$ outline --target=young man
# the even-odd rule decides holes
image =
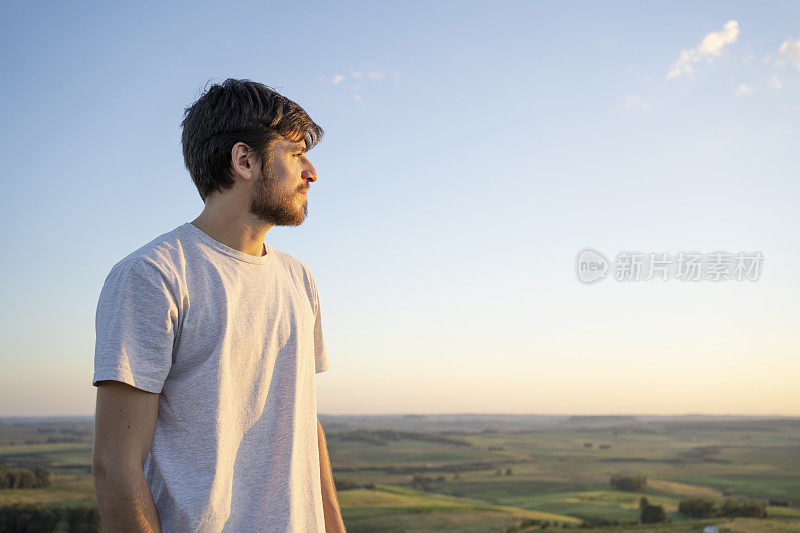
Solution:
[[[330,368],[322,333],[320,306],[315,280],[305,263],[263,242],[272,225],[300,225],[306,217],[309,187],[318,177],[306,154],[324,134],[300,106],[258,82],[229,79],[208,89],[185,113],[182,138],[184,161],[205,205],[200,215],[136,250],[114,265],[104,283],[97,306],[94,384],[97,388],[93,466],[96,497],[106,531],[299,532],[344,531],[322,427],[317,417],[315,375]]]

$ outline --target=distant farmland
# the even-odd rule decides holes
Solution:
[[[720,531],[800,531],[800,419],[744,417],[590,417],[492,415],[322,416],[347,531],[526,531],[557,527],[563,532],[590,527],[607,531],[702,531],[704,525],[718,524]],[[51,485],[42,488],[0,489],[0,507],[16,503],[41,503],[46,507],[64,509],[82,504],[94,506],[91,472],[92,418],[88,418],[0,419],[0,460],[7,468],[32,469],[44,466],[53,473]],[[643,496],[651,507],[661,508],[668,523],[638,526],[642,516]],[[693,498],[714,506],[715,516],[687,517],[685,500]],[[721,516],[723,508],[730,514],[746,508],[745,501],[764,508],[767,518]],[[635,490],[619,490],[610,484],[611,477],[643,480],[643,485]],[[65,521],[56,530],[67,531]]]

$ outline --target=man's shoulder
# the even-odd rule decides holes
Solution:
[[[177,274],[177,267],[181,262],[181,257],[183,253],[183,246],[181,240],[181,233],[182,225],[167,232],[161,234],[128,254],[112,266],[110,273],[120,269],[129,268],[143,268],[147,270],[153,269],[159,272],[167,279],[173,279]]]
[[[274,254],[277,261],[283,265],[286,270],[295,281],[295,282],[304,286],[311,299],[316,299],[317,291],[316,282],[309,266],[303,261],[287,253],[276,249],[270,246],[270,253]]]
[[[309,267],[305,262],[290,254],[277,249],[268,245],[272,254],[273,252],[276,259],[285,265],[290,268],[304,271],[311,275],[311,271]]]

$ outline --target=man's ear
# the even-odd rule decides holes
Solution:
[[[231,163],[234,176],[246,180],[256,177],[259,173],[260,165],[260,161],[255,151],[251,149],[248,145],[242,142],[239,142],[234,144],[231,150]]]

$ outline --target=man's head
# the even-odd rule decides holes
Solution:
[[[307,212],[307,197],[300,193],[308,189],[308,182],[316,181],[316,171],[304,154],[320,141],[323,131],[299,105],[262,84],[246,80],[227,79],[221,84],[214,84],[193,104],[185,110],[182,138],[184,161],[203,201],[236,188],[237,181],[244,181],[251,190],[250,212],[265,222],[276,225],[296,225],[302,222]]]

